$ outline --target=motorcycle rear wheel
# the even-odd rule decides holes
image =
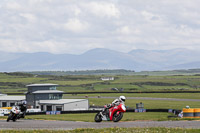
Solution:
[[[120,121],[122,119],[123,115],[123,113],[121,111],[118,115],[117,112],[115,112],[113,116],[113,121],[116,122]]]
[[[10,119],[11,121],[12,114],[9,114],[8,119],[7,117],[7,121],[8,123]]]
[[[102,120],[101,114],[99,113],[98,112],[95,116],[95,120],[94,118],[95,122],[101,122]]]

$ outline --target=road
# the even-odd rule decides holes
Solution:
[[[200,102],[200,99],[185,99],[171,98],[160,98],[146,97],[125,97],[128,99],[143,100],[156,100],[171,101],[187,101]],[[87,97],[83,96],[68,96],[65,98],[85,98]],[[102,96],[99,98],[108,99],[115,99],[120,97],[108,97]],[[99,97],[90,96],[88,97],[87,98],[98,98]]]
[[[101,128],[120,127],[140,127],[144,128],[149,127],[160,127],[177,128],[175,127],[184,128],[200,128],[200,121],[140,121],[122,122],[115,123],[113,122],[103,122],[99,123],[91,122],[84,122],[66,121],[57,121],[39,120],[19,120],[15,122],[9,121],[11,122],[6,122],[6,120],[0,120],[0,129],[41,129],[60,130],[69,130],[79,128]]]

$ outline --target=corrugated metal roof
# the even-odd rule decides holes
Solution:
[[[12,100],[17,101],[21,101],[26,99],[25,96],[0,96],[0,100],[3,101],[3,100],[7,101],[11,100],[9,101],[14,101]]]
[[[44,83],[46,84],[33,84],[27,85],[27,87],[31,87],[44,86],[58,86],[58,84]]]
[[[65,93],[63,91],[55,90],[40,90],[32,92],[34,94],[48,93]]]
[[[63,104],[75,102],[79,102],[87,100],[88,99],[60,99],[58,100],[39,100],[39,103],[42,104]]]

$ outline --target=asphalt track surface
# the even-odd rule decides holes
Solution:
[[[140,100],[156,100],[171,101],[187,101],[200,102],[200,99],[184,99],[170,98],[159,98],[145,97],[126,97],[127,100],[131,99]],[[85,98],[87,97],[81,96],[69,96],[66,98]],[[103,96],[99,98],[107,99],[115,99],[120,97],[107,97]],[[98,98],[98,97],[89,96],[88,98]]]
[[[175,127],[184,128],[192,128],[199,129],[200,127],[200,121],[141,121],[121,122],[116,122],[118,123],[110,122],[106,122],[104,121],[100,123],[90,122],[85,122],[65,121],[57,121],[37,120],[19,120],[15,122],[9,121],[11,122],[6,122],[6,120],[0,120],[0,129],[26,129],[40,129],[59,130],[70,130],[78,128],[101,128],[120,127],[127,127],[125,128],[134,127],[139,127],[143,128],[154,127],[158,127],[177,128]]]

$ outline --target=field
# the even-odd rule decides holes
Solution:
[[[56,88],[65,92],[116,92],[124,92],[122,93],[108,93],[86,94],[64,94],[63,98],[89,98],[89,104],[92,105],[102,106],[113,101],[115,97],[120,97],[118,96],[123,95],[127,96],[126,105],[129,108],[135,108],[136,104],[141,102],[144,103],[144,108],[149,109],[181,109],[188,105],[193,108],[197,108],[200,107],[200,101],[176,101],[170,100],[136,99],[129,99],[129,97],[142,98],[140,97],[151,98],[166,98],[189,99],[199,99],[200,93],[181,93],[183,91],[191,91],[200,92],[200,87],[199,83],[200,79],[200,75],[168,75],[164,76],[132,75],[109,75],[114,77],[116,79],[112,81],[102,81],[100,77],[108,77],[108,75],[66,75],[62,76],[48,75],[41,75],[22,73],[0,73],[0,90],[2,93],[15,94],[23,93],[27,91],[26,85],[37,83],[52,83],[60,85]],[[68,114],[66,118],[64,115],[52,116],[27,116],[27,119],[39,119],[56,120],[89,121],[93,121],[93,119],[95,114],[85,114],[81,116],[83,114]],[[173,114],[163,113],[125,113],[123,121],[148,120],[168,120],[167,116]],[[166,91],[179,91],[180,93],[163,93]],[[162,93],[141,93],[144,92],[153,92],[155,91],[164,92]],[[118,88],[116,89],[124,88],[119,91],[114,90],[111,88]],[[139,93],[123,93],[125,92],[141,92]],[[111,97],[109,98],[103,98],[105,97]],[[6,117],[0,117],[4,119]]]
[[[90,133],[88,132],[93,133],[199,133],[200,131],[200,129],[192,129],[174,128],[113,128],[95,129],[83,129],[79,128],[81,129],[69,130],[53,130],[55,131],[49,130],[0,130],[0,133],[22,133],[26,132],[31,133]]]
[[[32,116],[27,115],[26,118],[27,119],[44,120],[54,120],[71,121],[79,121],[90,122],[94,122],[94,118],[96,114],[96,113],[85,113],[83,114],[70,114],[52,115],[30,115]],[[129,112],[125,113],[124,114],[122,121],[129,121],[146,120],[163,121],[169,120],[168,117],[170,115],[174,115],[171,113],[165,113],[161,112],[157,113],[158,112],[141,113],[127,113]],[[5,119],[8,117],[0,117],[1,119]],[[172,120],[174,119],[169,119]]]
[[[23,93],[27,90],[26,85],[37,83],[52,83],[60,85],[56,89],[66,92],[114,92],[118,91],[123,92],[142,92],[146,91],[150,92],[157,91],[200,91],[200,84],[199,86],[200,75],[179,75],[159,76],[137,75],[110,75],[116,79],[112,81],[102,81],[100,77],[107,77],[108,75],[68,75],[64,76],[44,75],[36,75],[24,73],[0,73],[0,91],[3,93]]]

